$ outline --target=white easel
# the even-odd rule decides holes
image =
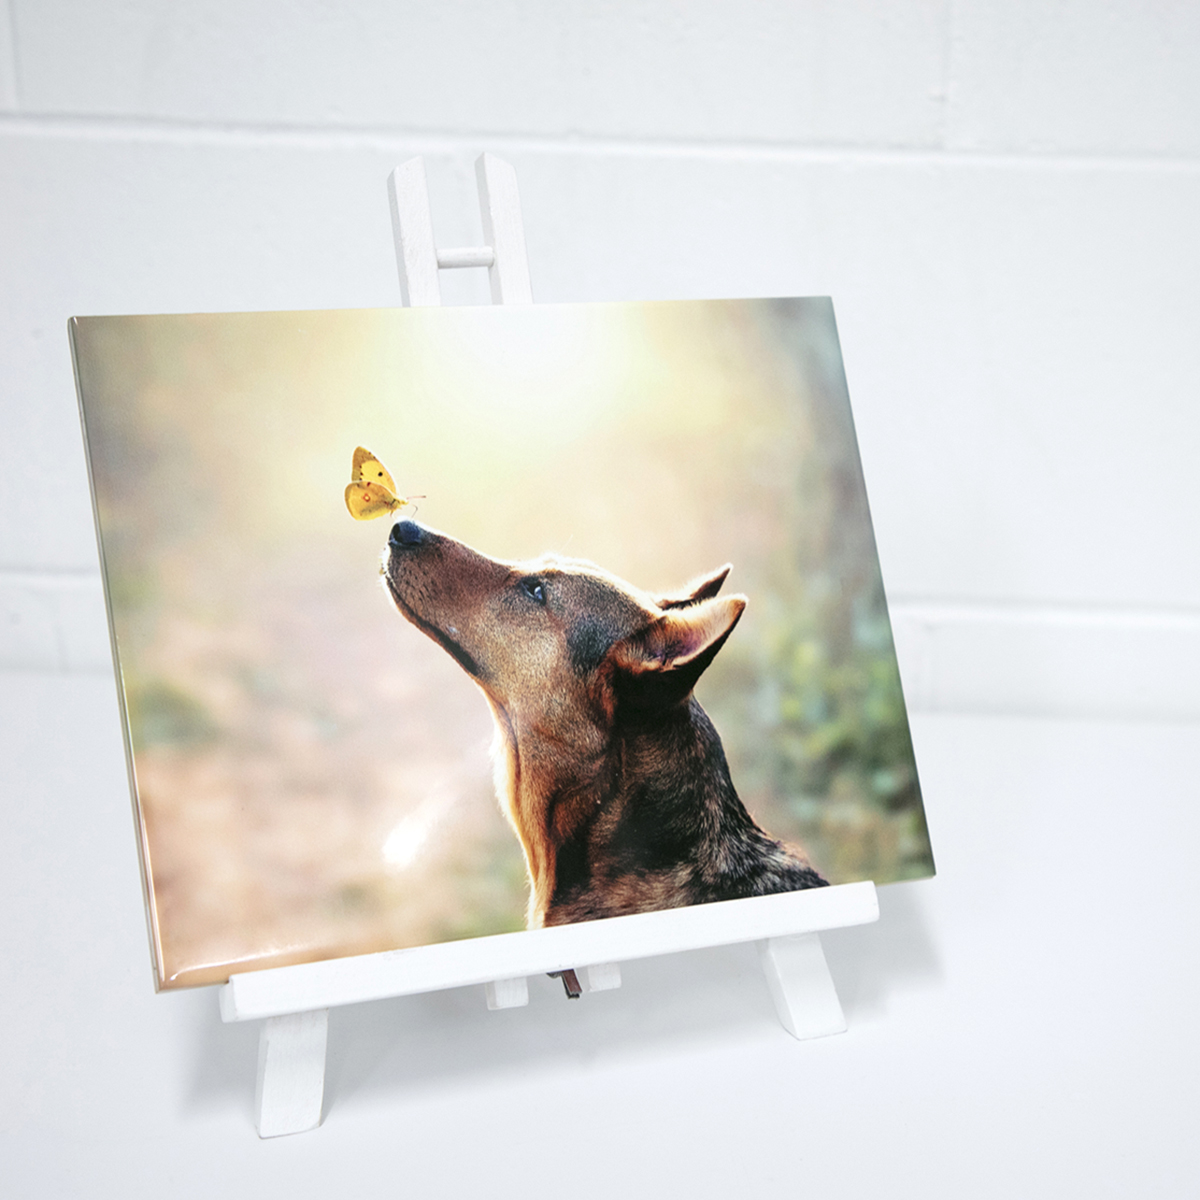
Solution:
[[[257,1128],[261,1138],[308,1131],[321,1123],[329,1007],[483,983],[489,1009],[518,1007],[528,1003],[527,976],[582,969],[581,990],[595,992],[621,986],[619,961],[705,947],[756,940],[768,986],[782,1024],[797,1039],[844,1032],[846,1025],[820,944],[819,931],[868,923],[879,918],[874,883],[863,882],[434,945],[232,975],[219,992],[221,1018],[227,1022],[265,1018],[260,1037],[256,1096]],[[516,178],[512,166],[486,153],[476,163],[485,246],[437,250],[434,240],[424,163],[417,157],[396,168],[388,182],[402,296],[405,306],[440,306],[439,268],[488,267],[493,303],[519,305],[533,302]]]

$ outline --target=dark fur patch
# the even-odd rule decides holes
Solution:
[[[636,870],[651,871],[669,870],[691,861],[695,845],[695,823],[682,814],[690,798],[683,787],[673,789],[674,794],[664,794],[642,786],[630,794],[627,813],[620,822],[606,847],[612,871],[618,874]]]
[[[597,669],[616,640],[616,634],[610,623],[586,614],[569,625],[566,631],[566,640],[572,668],[580,675],[586,675]]]
[[[572,897],[587,892],[590,880],[586,831],[580,831],[559,848],[556,858],[555,887],[551,903],[560,904]]]

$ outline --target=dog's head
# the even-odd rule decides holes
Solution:
[[[746,604],[744,596],[717,597],[729,566],[694,581],[676,595],[656,596],[636,589],[590,563],[551,556],[519,563],[494,560],[451,538],[410,521],[400,521],[391,531],[381,573],[400,612],[441,646],[470,674],[514,727],[529,727],[554,740],[579,741],[583,717],[602,728],[610,727],[617,712],[640,712],[683,702],[736,624]]]

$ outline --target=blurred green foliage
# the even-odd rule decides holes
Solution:
[[[805,844],[833,880],[869,877],[896,879],[927,876],[933,869],[907,717],[886,614],[881,598],[874,604],[858,603],[849,637],[837,654],[820,629],[820,611],[802,610],[775,625],[770,634],[768,677],[776,688],[775,735],[769,740],[771,784],[802,829]]]
[[[202,701],[193,693],[175,684],[161,680],[132,683],[127,680],[125,692],[129,721],[135,748],[155,746],[175,746],[198,747],[210,743],[218,736],[219,727]]]
[[[876,617],[840,659],[834,659],[811,621],[802,617],[775,629],[770,655],[779,689],[779,725],[774,744],[778,782],[788,793],[828,795],[840,776],[852,777],[856,787],[887,812],[911,807],[917,798],[910,739],[900,682],[892,655],[879,654],[879,643],[891,641],[885,618]]]

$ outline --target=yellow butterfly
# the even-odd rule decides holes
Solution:
[[[411,500],[424,497],[403,497],[395,494],[395,483],[385,467],[370,451],[360,446],[355,449],[352,462],[352,482],[345,488],[345,501],[350,514],[357,520],[370,520],[401,509],[409,504]]]

